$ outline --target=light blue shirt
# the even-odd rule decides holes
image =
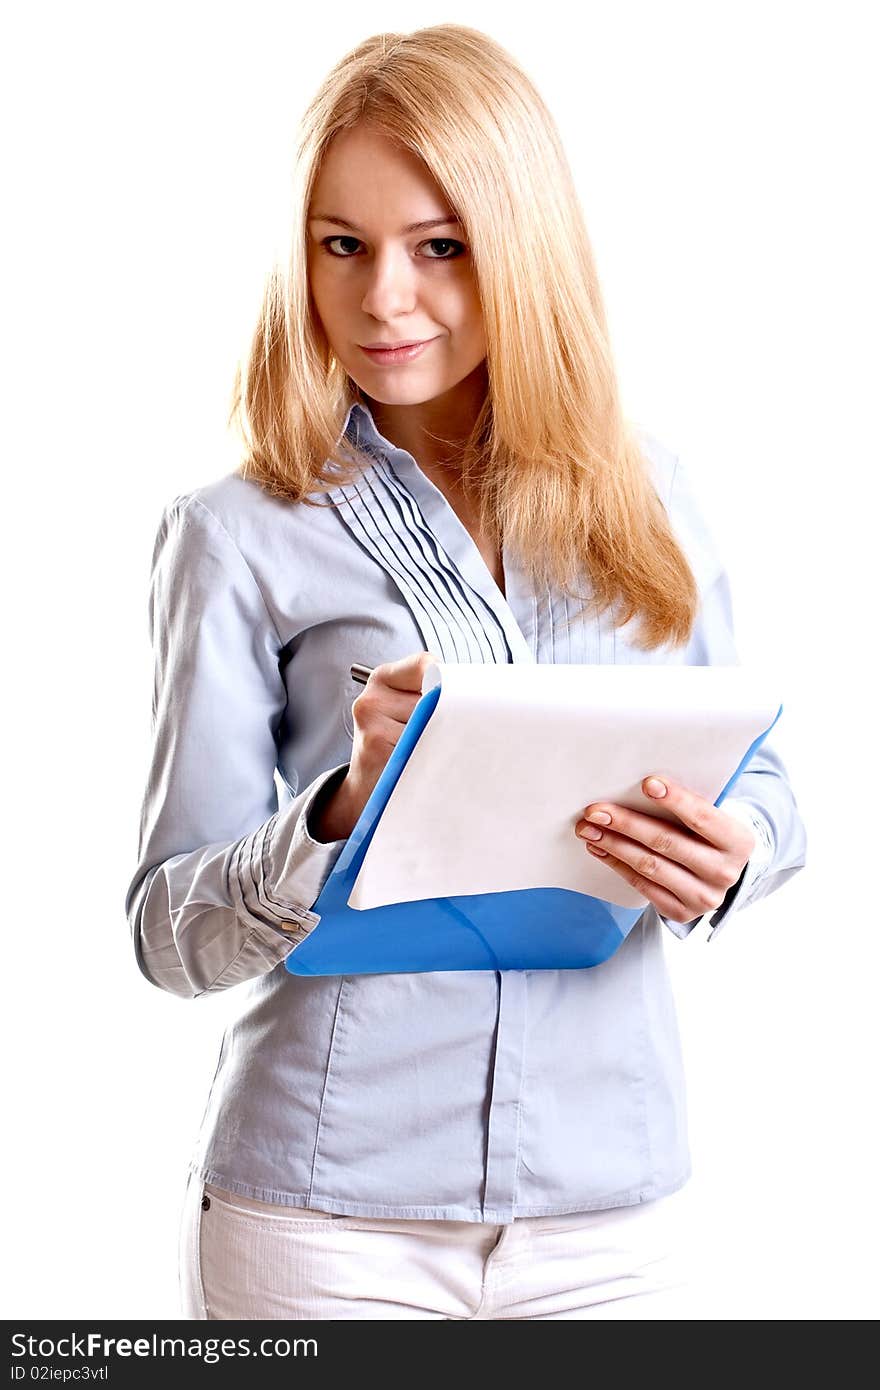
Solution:
[[[310,833],[308,810],[324,781],[344,775],[353,743],[351,662],[373,666],[425,649],[447,662],[736,663],[729,584],[681,464],[651,434],[641,435],[656,485],[701,588],[700,614],[687,648],[638,651],[609,615],[574,618],[578,604],[556,591],[535,591],[511,552],[503,555],[506,596],[495,583],[471,535],[413,457],[379,435],[369,410],[354,404],[344,426],[374,460],[357,482],[329,493],[339,506],[319,508],[275,498],[234,472],[172,500],[161,514],[153,559],[148,613],[155,660],[152,751],[141,815],[138,863],[124,903],[140,968],[152,983],[187,1000],[235,986],[239,1007],[226,1029],[191,1164],[200,1178],[265,1201],[359,1215],[510,1223],[513,1218],[632,1204],[675,1191],[691,1173],[680,1040],[661,934],[688,935],[703,919],[681,925],[648,908],[611,958],[590,969],[445,972],[324,977],[294,976],[281,963],[320,922],[312,907],[344,841],[321,844]],[[756,848],[738,885],[710,921],[710,938],[744,906],[774,892],[805,863],[806,837],[784,765],[766,740],[723,804],[756,831]]]

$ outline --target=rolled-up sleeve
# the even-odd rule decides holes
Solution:
[[[125,909],[140,970],[156,986],[185,999],[225,989],[275,968],[321,920],[311,909],[345,842],[319,843],[310,832],[308,816],[323,788],[343,777],[348,764],[324,771],[280,809],[275,784],[279,729],[288,699],[279,664],[281,642],[253,574],[227,531],[197,497],[178,497],[164,509],[155,542],[150,583],[149,630],[154,656],[152,747],[141,813],[137,868],[126,892]]]
[[[756,846],[740,877],[718,907],[684,924],[658,914],[662,922],[681,939],[703,923],[709,922],[708,941],[743,908],[778,890],[785,882],[806,865],[807,836],[785,765],[772,744],[772,736],[761,744],[730,787],[720,807],[752,829]],[[688,475],[677,462],[673,485],[673,498],[688,535],[696,537],[696,554],[716,560],[713,576],[702,594],[700,608],[684,657],[684,665],[740,665],[734,633],[733,603],[727,571],[717,561],[716,550]]]

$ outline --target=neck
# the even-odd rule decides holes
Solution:
[[[421,468],[439,470],[452,475],[460,474],[460,462],[465,442],[471,433],[486,396],[487,385],[484,361],[467,377],[449,391],[431,400],[411,405],[388,404],[367,399],[378,431],[395,446],[411,454]]]

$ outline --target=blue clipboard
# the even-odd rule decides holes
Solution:
[[[467,970],[584,969],[604,962],[615,952],[646,908],[625,907],[566,888],[536,888],[402,902],[364,909],[351,908],[347,903],[375,828],[408,759],[436,707],[442,689],[438,684],[421,696],[371,795],[312,909],[321,919],[308,936],[284,959],[285,970],[294,975],[315,976]],[[719,805],[781,715],[782,703],[773,721],[755,740],[714,803]]]

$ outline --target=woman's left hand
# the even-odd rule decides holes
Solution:
[[[688,788],[665,778],[646,778],[641,785],[646,795],[659,799],[682,823],[681,827],[672,822],[611,803],[598,801],[585,806],[584,817],[575,824],[575,832],[585,840],[585,848],[622,876],[664,916],[683,924],[721,905],[729,888],[736,883],[756,845],[756,836],[738,820]],[[588,832],[601,831],[599,840],[585,839]],[[653,788],[665,788],[658,798]],[[591,821],[598,814],[601,824]]]

